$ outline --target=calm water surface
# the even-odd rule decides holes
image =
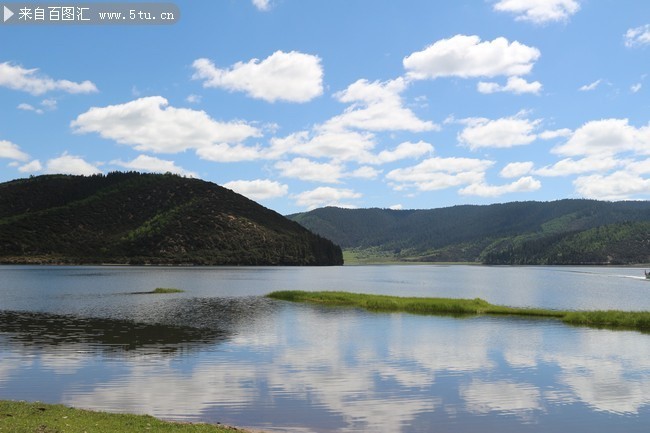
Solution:
[[[650,283],[643,280],[643,270],[630,268],[433,266],[377,266],[318,268],[197,268],[0,267],[0,398],[45,401],[107,411],[145,413],[168,419],[225,423],[274,431],[319,432],[550,432],[570,429],[575,432],[647,432],[650,425],[650,334],[569,327],[552,320],[492,317],[453,318],[399,314],[376,314],[353,309],[336,309],[272,301],[260,296],[278,289],[337,290],[404,295],[482,298],[497,304],[552,308],[650,310]],[[136,294],[157,287],[180,287],[185,293],[161,295]]]

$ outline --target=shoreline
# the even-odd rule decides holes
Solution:
[[[0,430],[5,431],[5,427],[9,427],[6,431],[31,431],[48,433],[72,431],[109,431],[113,433],[131,433],[135,431],[153,431],[163,433],[267,433],[258,429],[240,427],[217,423],[185,422],[161,419],[147,414],[116,413],[78,408],[62,404],[53,404],[36,401],[31,402],[1,399],[0,404]]]

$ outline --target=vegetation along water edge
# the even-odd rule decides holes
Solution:
[[[351,293],[338,291],[325,291],[313,292],[292,290],[290,291],[276,291],[267,295],[269,298],[295,302],[313,303],[325,305],[363,308],[374,312],[402,312],[429,315],[508,315],[554,318],[571,325],[601,328],[637,330],[644,332],[650,332],[650,311],[620,311],[616,310],[586,311],[575,311],[532,308],[524,308],[493,305],[480,298],[472,299],[405,297],[382,295]]]
[[[148,415],[117,414],[76,409],[61,405],[54,405],[37,402],[20,402],[0,400],[0,431],[18,433],[77,433],[90,432],[121,433],[144,432],[173,433],[245,433],[250,431],[228,426],[197,423],[182,423],[163,421]]]

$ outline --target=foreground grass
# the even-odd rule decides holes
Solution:
[[[330,291],[313,292],[299,291],[275,291],[266,296],[275,299],[296,302],[302,302],[315,303],[327,305],[357,307],[379,312],[405,312],[417,314],[446,315],[476,315],[483,314],[557,318],[568,324],[601,328],[626,329],[645,331],[650,331],[650,312],[600,311],[570,311],[508,307],[491,304],[481,298],[471,299],[434,298],[403,297]]]
[[[51,405],[40,403],[31,403],[7,401],[0,401],[0,432],[21,433],[123,433],[144,432],[177,433],[225,433],[244,432],[243,430],[227,427],[204,424],[185,424],[162,421],[148,415],[136,415],[114,414],[75,409],[60,405]]]

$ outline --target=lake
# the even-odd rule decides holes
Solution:
[[[215,422],[282,432],[549,432],[567,430],[574,432],[647,432],[650,425],[650,334],[572,327],[555,320],[483,316],[463,318],[375,313],[269,300],[261,295],[281,289],[336,290],[397,295],[481,298],[495,304],[541,308],[650,310],[650,282],[644,281],[642,269],[603,267],[509,267],[412,265],[408,266],[170,268],[144,267],[54,267],[0,266],[0,398],[48,402],[115,412],[144,413],[171,420]],[[139,293],[159,287],[181,287],[185,293],[152,295]]]

